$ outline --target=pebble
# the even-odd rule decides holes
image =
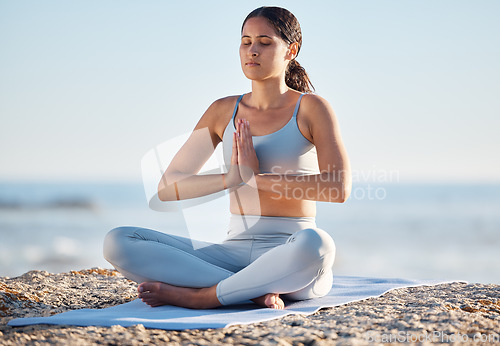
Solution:
[[[457,283],[393,290],[377,298],[371,298],[333,308],[323,309],[309,316],[291,315],[275,320],[249,325],[234,326],[223,329],[168,331],[146,328],[141,324],[126,328],[118,325],[110,327],[88,327],[39,325],[13,328],[6,325],[11,318],[33,316],[47,316],[72,309],[89,308],[103,308],[127,302],[136,298],[136,284],[124,278],[114,270],[93,268],[54,275],[44,271],[31,271],[15,278],[0,277],[0,297],[8,297],[0,299],[0,331],[1,343],[7,345],[48,343],[59,344],[88,344],[101,343],[134,345],[147,343],[156,344],[168,343],[173,345],[190,344],[196,345],[235,344],[258,345],[329,345],[334,344],[367,345],[369,335],[397,334],[402,331],[416,335],[438,331],[450,334],[458,333],[478,338],[485,335],[497,336],[500,319],[500,286],[488,284],[469,284]],[[1,315],[4,310],[10,313]]]

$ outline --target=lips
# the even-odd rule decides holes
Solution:
[[[251,67],[260,66],[260,64],[254,61],[250,61],[248,62],[244,65]]]

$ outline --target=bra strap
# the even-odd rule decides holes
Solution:
[[[244,95],[243,93],[238,99],[235,105],[232,117],[233,121],[233,125],[234,124],[234,120],[238,107],[239,104],[241,100]]]
[[[296,117],[297,114],[299,109],[300,103],[302,98],[305,94],[306,93],[302,93],[299,98],[296,104],[294,112],[292,118]]]

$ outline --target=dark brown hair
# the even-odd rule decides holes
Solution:
[[[279,36],[289,45],[297,41],[298,45],[297,56],[299,52],[302,44],[302,35],[300,25],[295,16],[289,11],[283,8],[277,7],[269,7],[265,6],[253,10],[245,19],[242,26],[242,31],[245,24],[250,18],[259,17],[266,18]],[[296,59],[292,59],[288,65],[285,76],[285,81],[288,87],[301,92],[311,93],[315,90],[304,68],[300,65]]]

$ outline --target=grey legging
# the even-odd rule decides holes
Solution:
[[[119,271],[126,277],[139,283],[146,281],[158,281],[182,287],[210,287],[217,284],[217,297],[221,304],[225,305],[243,302],[270,293],[285,294],[286,299],[301,300],[324,296],[331,290],[333,276],[332,270],[335,254],[335,243],[328,233],[316,227],[315,217],[274,217],[231,214],[227,238],[220,244],[196,241],[186,238],[137,227],[123,227],[115,228],[107,234],[104,244],[104,257]]]

